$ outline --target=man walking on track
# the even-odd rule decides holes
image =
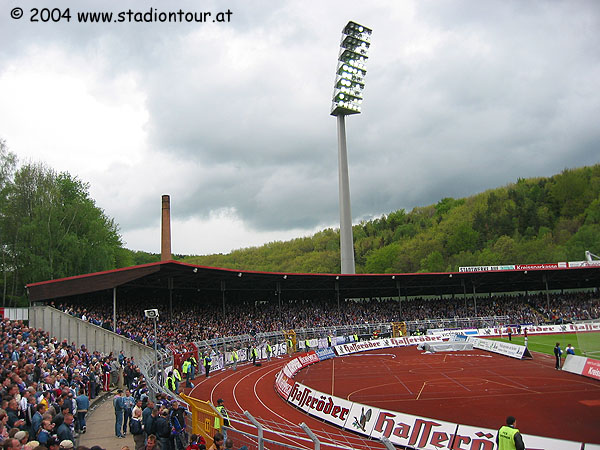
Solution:
[[[506,420],[506,424],[499,429],[496,440],[498,446],[498,450],[525,450],[525,446],[521,435],[519,431],[516,427],[516,419],[512,416],[508,416]]]

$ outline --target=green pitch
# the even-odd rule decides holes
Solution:
[[[554,356],[553,349],[558,341],[563,352],[563,357],[567,357],[565,351],[567,344],[571,344],[575,349],[575,355],[584,356],[596,359],[600,359],[600,333],[593,332],[591,333],[584,333],[578,334],[574,333],[570,333],[547,335],[528,335],[528,348],[529,350],[548,354]],[[510,342],[524,346],[524,337],[520,335],[518,336],[513,336]],[[501,338],[492,338],[499,341],[509,342],[506,336]],[[582,352],[582,348],[587,351],[586,356]]]

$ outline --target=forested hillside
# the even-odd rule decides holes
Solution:
[[[356,268],[356,273],[388,273],[454,271],[460,266],[552,262],[584,259],[585,249],[600,254],[600,165],[569,170],[549,178],[519,179],[516,183],[462,199],[444,198],[434,205],[416,208],[409,212],[399,210],[374,220],[362,222],[353,227]],[[273,242],[260,247],[237,250],[229,254],[188,257],[184,261],[202,265],[252,270],[315,273],[336,273],[340,272],[339,253],[339,230],[326,229],[310,237],[300,238],[285,242]]]

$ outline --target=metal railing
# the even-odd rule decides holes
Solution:
[[[331,450],[335,449],[352,450],[378,450],[387,448],[383,443],[359,435],[339,433],[321,430],[313,430],[303,423],[299,424],[277,422],[261,418],[254,418],[247,410],[243,414],[233,412],[229,414],[230,426],[224,427],[227,437],[233,439],[235,448],[245,445],[251,450],[305,450],[312,449]]]
[[[299,340],[312,339],[325,339],[328,335],[339,336],[349,336],[358,335],[360,340],[370,340],[376,332],[381,339],[392,336],[393,324],[388,322],[386,323],[368,323],[325,327],[299,328],[292,331]],[[451,318],[418,320],[405,322],[407,330],[412,333],[429,329],[448,328],[452,329],[467,328],[481,328],[494,327],[509,322],[509,316],[469,317],[463,318],[459,317]],[[258,333],[253,335],[247,334],[193,342],[201,352],[205,349],[210,349],[223,354],[233,348],[247,347],[254,342],[262,343],[268,341],[272,344],[285,342],[287,331],[273,331],[264,333]]]

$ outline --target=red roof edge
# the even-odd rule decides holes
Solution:
[[[36,286],[69,280],[77,279],[120,272],[125,271],[154,266],[170,263],[177,263],[181,264],[180,262],[173,260],[167,261],[162,261],[134,266],[132,266],[104,271],[91,273],[56,279],[26,284],[27,288]]]

